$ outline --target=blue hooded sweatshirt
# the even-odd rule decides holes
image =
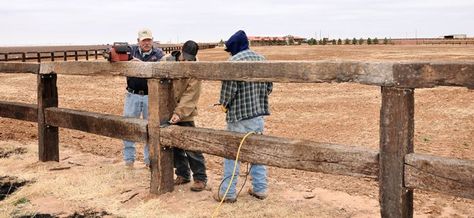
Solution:
[[[249,44],[248,39],[245,32],[243,30],[239,30],[228,39],[226,43],[225,42],[226,47],[225,51],[230,52],[232,55],[233,56],[242,51],[249,49]]]

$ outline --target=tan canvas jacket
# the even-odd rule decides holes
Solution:
[[[194,78],[190,78],[186,79],[179,79],[173,80],[173,92],[175,99],[176,106],[173,112],[180,117],[180,122],[193,121],[195,116],[198,115],[197,105],[201,92],[201,88],[202,82]],[[175,61],[167,55],[161,61]]]

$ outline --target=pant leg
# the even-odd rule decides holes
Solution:
[[[195,181],[198,180],[200,181],[207,182],[207,177],[205,163],[205,159],[202,153],[200,152],[189,151],[185,151],[186,153],[190,168],[193,173],[193,178]]]
[[[196,180],[207,182],[207,177],[205,163],[205,159],[202,153],[200,152],[191,151],[179,149],[179,150],[184,151],[185,155],[185,161],[183,160],[178,160],[178,162],[175,161],[176,166],[177,166],[177,171],[182,171],[186,170],[189,174],[190,169],[193,173],[193,179]],[[190,127],[195,127],[195,123],[193,121],[189,121],[187,122],[180,122],[176,125]],[[182,169],[179,169],[178,167],[182,167]]]
[[[176,175],[179,176],[183,177],[189,180],[190,180],[190,170],[189,165],[188,158],[184,150],[179,148],[174,147],[173,150],[174,165],[176,169],[175,172]]]
[[[267,170],[265,165],[256,164],[252,164],[250,172],[250,174],[252,178],[252,184],[254,192],[261,193],[266,192],[267,190]]]
[[[219,191],[219,195],[223,196],[225,193],[229,185],[230,180],[231,180],[234,167],[235,163],[235,160],[229,159],[224,159],[224,177],[222,181],[220,182],[222,183],[221,187]],[[237,193],[236,192],[236,187],[240,170],[240,160],[237,164],[234,176],[228,192],[226,196],[226,198],[236,198]]]
[[[132,117],[139,118],[141,113],[140,102],[139,96],[127,92],[126,95],[124,107],[124,116],[127,117]],[[134,162],[135,160],[135,143],[131,141],[124,140],[123,142],[124,146],[123,158],[125,162]]]
[[[139,96],[141,97],[141,108],[143,119],[148,120],[149,113],[148,110],[148,95]],[[144,157],[144,163],[148,165],[150,164],[149,151],[149,144],[146,143],[144,147],[144,153],[143,151]]]

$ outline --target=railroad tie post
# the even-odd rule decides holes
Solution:
[[[379,183],[379,196],[381,211],[381,216],[385,218],[390,217],[398,217],[408,218],[413,217],[413,191],[406,188],[404,184],[404,158],[406,154],[413,153],[414,119],[414,89],[410,89],[390,87],[381,87],[382,97],[382,104],[380,116],[380,153],[379,162],[380,166]]]
[[[154,194],[161,194],[172,191],[174,190],[173,177],[173,157],[172,148],[163,146],[160,142],[160,124],[165,124],[169,120],[174,109],[174,98],[172,88],[172,80],[148,79],[148,90],[149,98],[148,109],[149,113],[148,120],[148,131],[149,133],[148,140],[150,159],[151,176],[150,187],[150,192]]]
[[[38,118],[39,158],[40,161],[59,161],[58,131],[58,127],[48,125],[46,122],[45,109],[49,107],[58,107],[58,96],[56,83],[57,79],[57,74],[37,74],[38,87],[38,91],[37,95],[38,101]]]

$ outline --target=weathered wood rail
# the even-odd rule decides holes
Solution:
[[[85,58],[82,60],[88,60],[92,57],[93,61],[99,59],[103,54],[109,46],[103,45],[105,46],[91,46],[95,48],[81,49],[58,50],[40,51],[32,51],[20,52],[16,51],[4,52],[0,52],[0,62],[17,61],[25,62],[32,61],[40,62],[45,60],[52,61],[68,61],[70,57],[77,61],[81,58]],[[175,45],[157,45],[166,53],[170,53],[175,50],[181,50],[182,45],[177,44]],[[199,43],[200,49],[206,49],[213,48],[218,44],[210,43]],[[31,50],[38,49],[37,47],[32,47]]]
[[[39,160],[44,161],[59,161],[58,139],[58,127],[72,129],[117,138],[150,143],[151,165],[151,192],[156,194],[173,191],[173,167],[170,146],[193,150],[228,158],[235,158],[239,142],[244,134],[209,129],[172,126],[161,128],[158,124],[169,119],[173,107],[172,84],[170,80],[183,77],[194,77],[205,80],[232,80],[317,83],[326,82],[353,82],[381,87],[382,101],[380,116],[380,151],[346,145],[341,145],[258,135],[250,136],[241,152],[241,160],[285,168],[344,175],[379,178],[381,217],[413,217],[413,189],[421,189],[474,199],[474,161],[415,154],[413,141],[414,131],[414,88],[426,88],[438,86],[456,86],[474,88],[474,62],[350,62],[346,61],[334,62],[321,61],[301,62],[247,62],[143,63],[123,62],[115,63],[78,61],[74,62],[26,63],[0,63],[0,73],[33,73],[38,75],[38,104],[28,104],[0,101],[0,117],[10,118],[34,122],[38,122],[39,140]],[[67,109],[58,107],[56,81],[56,74],[79,75],[117,75],[147,78],[149,89],[149,121],[119,116]]]

